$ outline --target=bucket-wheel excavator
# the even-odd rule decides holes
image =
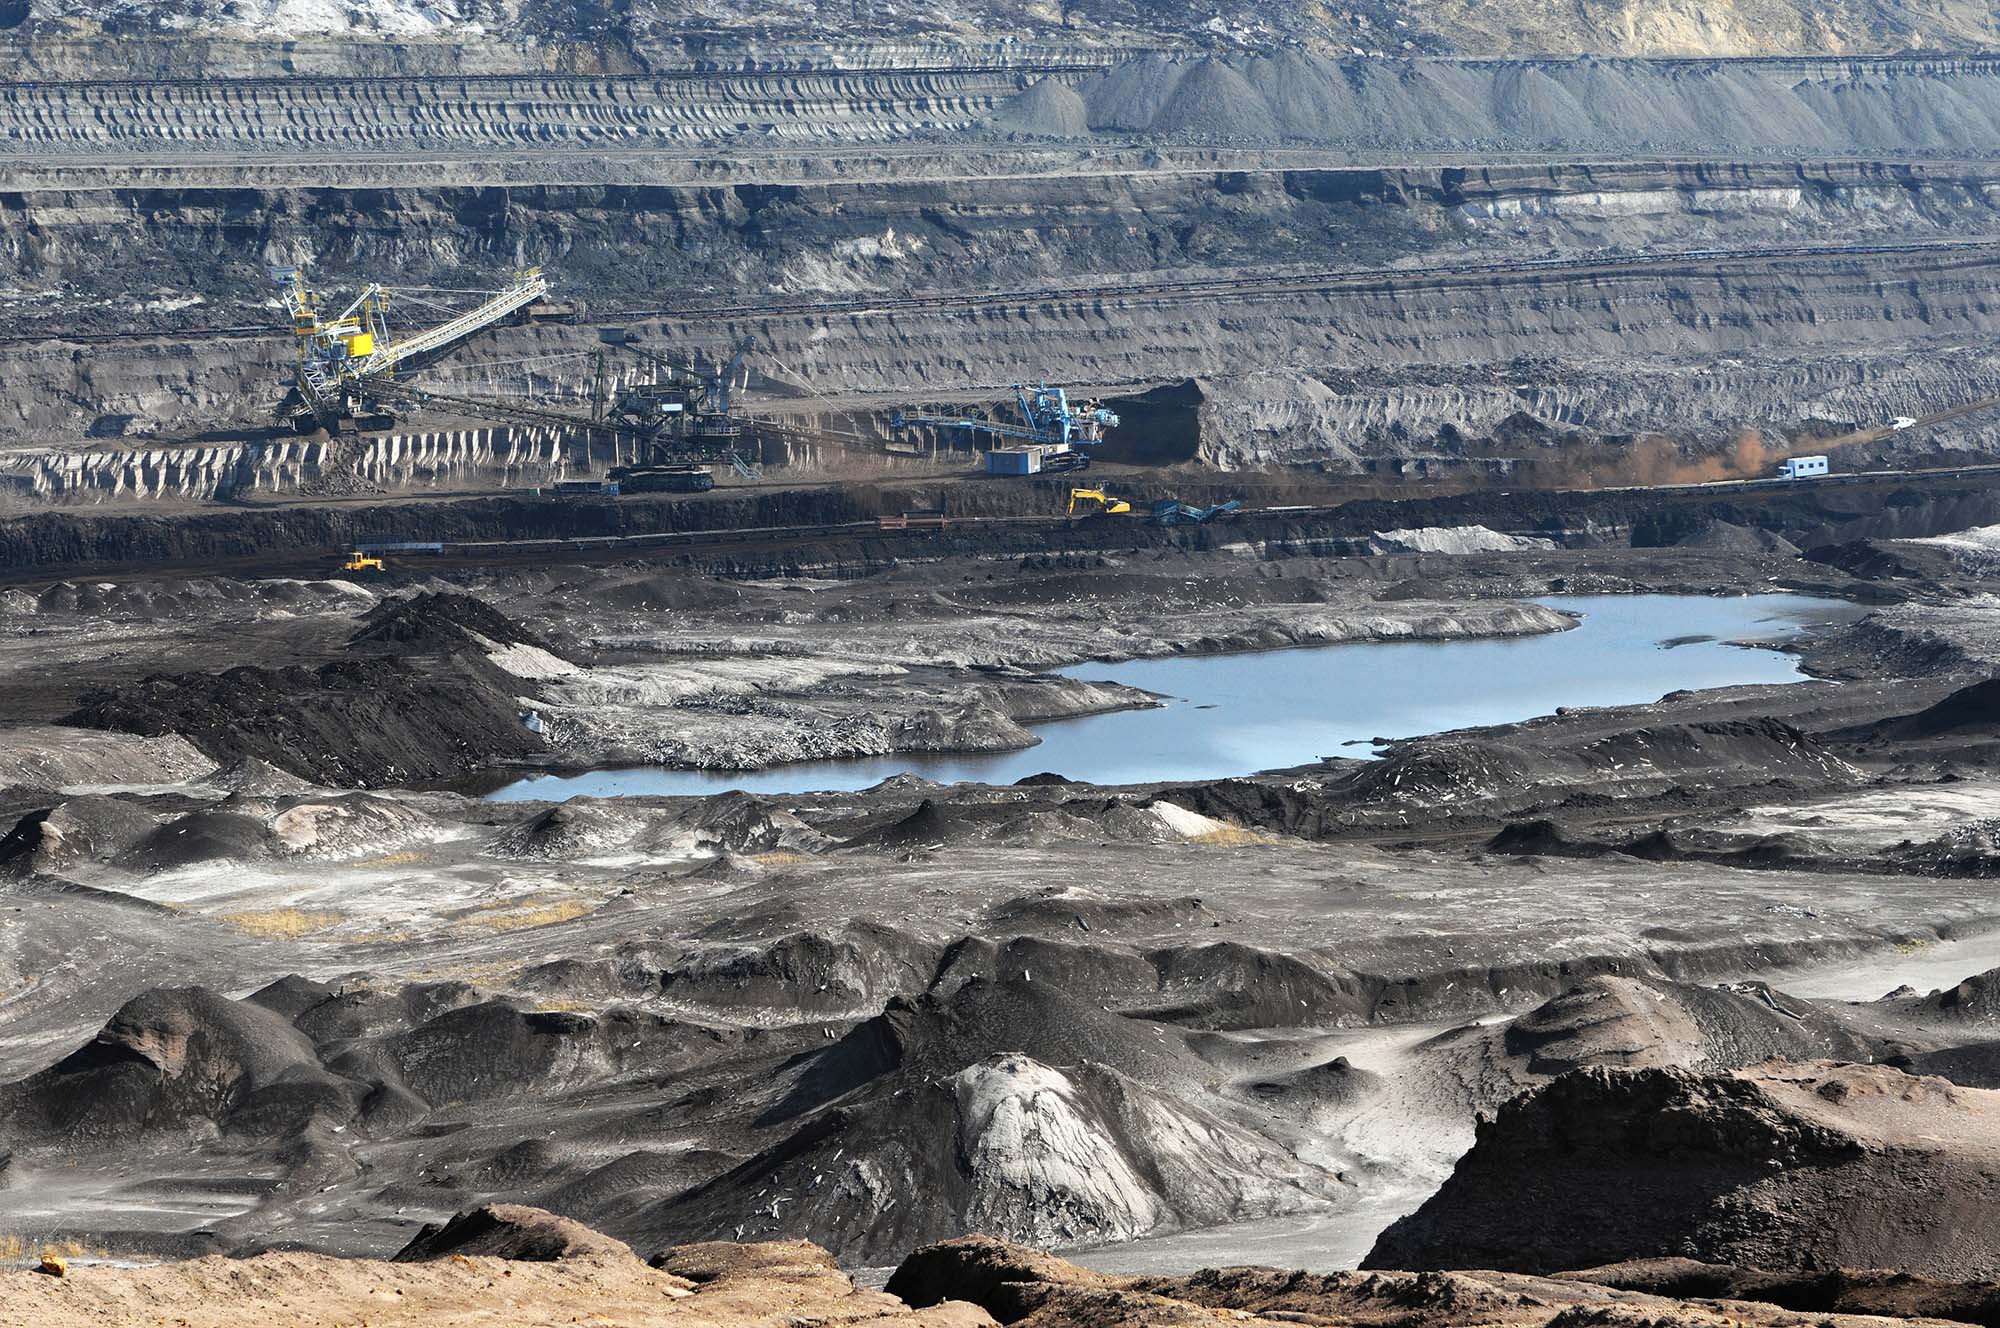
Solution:
[[[476,307],[400,337],[392,335],[388,319],[394,292],[378,283],[371,283],[338,314],[325,315],[322,294],[309,286],[301,268],[273,269],[298,344],[295,371],[286,407],[295,407],[293,421],[302,432],[317,428],[336,430],[344,423],[366,416],[374,398],[388,396],[398,367],[411,367],[534,304],[548,294],[549,285],[538,267],[518,271],[509,286],[490,294]]]
[[[726,364],[707,374],[643,347],[624,329],[601,330],[588,413],[531,400],[465,396],[410,382],[404,374],[481,331],[528,309],[546,297],[550,286],[539,268],[517,272],[509,285],[496,292],[448,292],[482,296],[478,306],[399,337],[390,328],[391,303],[436,306],[422,296],[436,288],[369,285],[337,314],[326,315],[324,298],[296,267],[273,270],[299,346],[291,389],[280,409],[302,433],[321,427],[332,433],[351,425],[386,426],[410,406],[428,406],[472,418],[557,428],[632,445],[633,464],[615,467],[608,475],[625,491],[703,491],[715,485],[706,463],[725,462],[747,477],[757,473],[742,457],[743,423],[731,414],[730,390],[752,343],[742,340]],[[615,348],[647,363],[645,373],[627,381],[609,371],[607,356]]]

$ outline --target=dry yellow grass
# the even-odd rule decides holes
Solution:
[[[788,850],[777,850],[747,855],[750,861],[765,867],[778,867],[795,865],[806,861],[808,855]]]
[[[423,982],[462,981],[476,987],[490,987],[499,985],[519,972],[518,964],[504,960],[478,963],[460,961],[415,966],[397,974],[401,980]]]
[[[593,911],[593,905],[587,901],[573,899],[544,904],[505,908],[472,916],[466,920],[474,926],[494,930],[506,931],[551,925],[576,919]]]
[[[1219,846],[1238,846],[1261,845],[1275,842],[1271,837],[1262,833],[1234,826],[1224,827],[1190,836],[1187,842],[1204,845]]]
[[[237,911],[220,915],[221,920],[248,934],[264,938],[281,939],[297,939],[332,926],[343,920],[340,914],[328,911],[284,908],[278,909]]]
[[[101,1258],[109,1256],[104,1249],[92,1249],[75,1240],[38,1241],[15,1234],[0,1233],[0,1262],[33,1261],[46,1257],[73,1259],[88,1256]]]

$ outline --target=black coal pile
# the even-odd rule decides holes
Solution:
[[[544,740],[521,725],[512,680],[479,660],[450,658],[417,663],[402,659],[339,661],[312,668],[294,666],[275,670],[245,665],[217,674],[198,672],[152,676],[136,683],[90,690],[60,723],[153,736],[179,733],[220,764],[254,758],[315,783],[333,787],[367,787],[449,779],[489,759],[541,752]]]
[[[362,620],[362,626],[349,638],[349,648],[393,647],[396,653],[453,652],[475,643],[475,636],[501,646],[525,644],[547,649],[547,642],[477,597],[459,592],[424,592],[408,597],[381,601]]]

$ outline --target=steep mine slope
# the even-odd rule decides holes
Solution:
[[[1710,1076],[1670,1069],[1577,1071],[1512,1101],[1479,1127],[1476,1143],[1438,1194],[1384,1232],[1365,1262],[1366,1267],[1495,1267],[1537,1272],[1669,1255],[1773,1269],[1883,1266],[1941,1278],[1992,1278],[2000,1269],[2000,1227],[1991,1218],[2000,1152],[2000,1095],[1878,1066],[1768,1062],[1750,1070]],[[1523,1213],[1545,1213],[1555,1220],[1525,1225]]]

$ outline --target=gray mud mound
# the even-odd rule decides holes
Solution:
[[[1992,970],[1966,978],[1953,987],[1936,991],[1925,997],[1898,1003],[1902,1011],[1909,1016],[1935,1022],[2000,1024],[2000,970]]]
[[[336,995],[336,988],[294,973],[271,982],[244,999],[276,1014],[290,1022],[294,1022],[307,1011],[321,1005]]]
[[[1161,999],[1142,1010],[1150,1017],[1196,1028],[1221,1029],[1327,1023],[1372,1014],[1380,995],[1369,982],[1349,972],[1322,968],[1304,958],[1227,941],[1160,949],[1147,955],[1157,971]]]
[[[1438,1194],[1384,1232],[1362,1266],[1372,1268],[1489,1268],[1542,1272],[1673,1255],[1765,1268],[1894,1267],[1932,1278],[1991,1278],[2000,1262],[2000,1095],[1875,1066],[1767,1062],[1752,1070],[1710,1076],[1677,1069],[1582,1069],[1515,1098],[1479,1126],[1476,1141]]]
[[[117,862],[154,832],[158,819],[140,806],[122,799],[100,796],[78,796],[46,809],[26,813],[0,840],[0,871],[12,875],[59,872],[66,867],[83,862]]]
[[[1083,940],[1080,929],[1071,923],[1076,939],[1057,939],[1027,934],[998,941],[981,936],[965,936],[953,942],[943,954],[931,990],[946,995],[970,980],[1030,982],[1057,986],[1072,996],[1109,1006],[1132,1004],[1135,992],[1148,1001],[1159,983],[1158,971],[1148,957],[1110,941],[1102,944]]]
[[[936,970],[942,946],[888,926],[858,920],[836,931],[802,930],[767,941],[701,945],[678,956],[659,972],[659,993],[676,1004],[717,1011],[784,1009],[810,1017],[861,1016],[880,1009],[891,996],[924,990]]]
[[[1021,93],[1001,108],[991,122],[993,128],[1002,132],[1038,137],[1068,139],[1088,137],[1090,133],[1089,111],[1082,97],[1069,85],[1056,78],[1044,78]]]
[[[307,794],[313,791],[312,785],[285,770],[255,757],[244,757],[219,767],[198,781],[210,787],[246,794],[266,796],[281,796]]]
[[[985,918],[992,927],[1036,927],[1059,926],[1090,933],[1115,933],[1122,930],[1152,931],[1165,927],[1208,927],[1222,916],[1199,895],[1162,898],[1155,896],[1115,897],[1076,884],[1049,887],[997,903],[986,911]]]
[[[629,844],[644,826],[644,819],[612,804],[593,800],[572,800],[555,805],[507,828],[493,841],[492,851],[505,856],[539,860],[568,861],[616,852]]]
[[[1654,980],[1596,975],[1507,1024],[1502,1041],[1504,1052],[1532,1075],[1557,1075],[1588,1066],[1738,1068],[1772,1057],[1800,1060],[1826,1057],[1872,1060],[1879,1048],[1810,1003],[1784,996],[1757,982],[1727,987],[1704,987]]]
[[[734,790],[701,800],[662,829],[647,834],[647,842],[655,847],[670,846],[711,853],[727,851],[746,853],[783,851],[818,852],[832,846],[833,841],[810,827],[796,815],[754,795]]]
[[[1003,1051],[1023,1051],[1042,1056],[1094,1061],[1159,1087],[1184,1090],[1199,1082],[1203,1066],[1186,1048],[1182,1031],[1108,1013],[1047,982],[986,980],[974,978],[947,994],[893,999],[881,1015],[864,1022],[815,1059],[792,1095],[777,1110],[787,1116],[829,1102],[862,1082],[893,1071],[929,1078],[949,1076]]]
[[[1382,1076],[1353,1066],[1346,1057],[1338,1057],[1292,1071],[1249,1078],[1238,1087],[1239,1094],[1254,1103],[1280,1113],[1286,1119],[1319,1129],[1328,1126],[1359,1104],[1384,1092],[1389,1082]]]
[[[336,989],[285,979],[254,994],[248,999],[281,1011],[300,1006],[291,1016],[294,1024],[317,1044],[326,1045],[394,1033],[425,1023],[444,1013],[480,1002],[480,993],[469,984],[458,981],[415,983],[389,988],[371,986],[365,977]],[[320,999],[306,1000],[317,990]]]
[[[1676,547],[1683,547],[1749,553],[1773,552],[1793,556],[1800,552],[1799,548],[1780,535],[1760,529],[1738,525],[1713,518],[1698,530],[1675,541]]]
[[[182,580],[100,582],[59,582],[32,599],[34,613],[173,621],[209,616],[226,607],[269,608],[293,612],[346,611],[368,604],[373,597],[367,590],[344,582],[283,580],[242,581],[229,578],[213,577]]]
[[[1591,802],[1608,796],[1653,797],[1672,792],[1713,792],[1739,786],[1785,781],[1800,787],[1835,787],[1859,781],[1860,772],[1799,729],[1774,718],[1650,726],[1595,736],[1568,747],[1530,747],[1520,742],[1446,736],[1401,744],[1379,761],[1369,762],[1328,791],[1348,812],[1371,820],[1400,819],[1445,808],[1458,815],[1505,816],[1556,805],[1577,797]]]
[[[1802,555],[1807,561],[1835,567],[1863,580],[1928,580],[1953,575],[1956,561],[1950,551],[1941,547],[1891,539],[1862,539],[1815,546]]]
[[[1528,856],[1597,857],[1611,851],[1609,846],[1586,840],[1582,841],[1569,838],[1554,821],[1544,818],[1511,822],[1489,840],[1485,846],[1491,852]]]
[[[1263,95],[1232,66],[1216,59],[1201,59],[1192,64],[1177,81],[1150,123],[1154,132],[1170,135],[1268,142],[1280,137],[1277,117]]]
[[[181,1133],[197,1122],[252,1134],[281,1134],[298,1129],[317,1113],[342,1121],[353,1115],[360,1092],[323,1071],[310,1040],[277,1013],[253,1003],[232,1001],[202,988],[153,990],[126,1003],[91,1042],[48,1069],[0,1089],[8,1135],[36,1137],[74,1150],[155,1131]]]
[[[1875,726],[1871,736],[1907,741],[1943,737],[2000,737],[2000,679],[1989,679],[1960,689],[1921,711]]]
[[[875,1259],[915,1242],[972,1229],[1063,1244],[1107,1240],[1313,1206],[1333,1198],[1339,1183],[1222,1115],[1200,1089],[1206,1070],[1176,1032],[1115,1016],[1040,984],[970,982],[951,995],[898,1002],[807,1062],[792,1092],[766,1115],[769,1122],[795,1121],[789,1136],[706,1186],[641,1214],[636,1229],[665,1238],[727,1228],[751,1212],[759,1234],[812,1238],[846,1258]],[[813,1193],[812,1203],[761,1205],[757,1196]]]
[[[581,1224],[537,1208],[498,1203],[459,1213],[443,1224],[428,1224],[394,1256],[394,1262],[426,1262],[456,1255],[479,1256],[530,1262],[551,1262],[587,1257],[637,1258],[629,1246]]]
[[[263,821],[257,817],[224,810],[204,810],[174,819],[156,828],[133,852],[134,864],[148,871],[167,871],[209,862],[248,863],[272,857],[272,848]]]
[[[1197,1105],[1159,1092],[1107,1067],[1087,1062],[1061,1068],[1014,1052],[997,1054],[944,1079],[890,1075],[804,1121],[793,1135],[713,1182],[642,1216],[639,1227],[663,1237],[729,1228],[749,1213],[748,1230],[813,1239],[847,1259],[877,1261],[917,1242],[978,1229],[1045,1244],[1099,1242],[1323,1206],[1341,1190],[1339,1184],[1283,1148]],[[811,1194],[814,1202],[788,1206],[759,1196]]]
[[[888,824],[862,832],[846,841],[847,847],[872,847],[888,849],[911,849],[945,845],[980,836],[986,832],[987,826],[982,820],[931,798],[925,798],[908,814]]]
[[[547,1094],[620,1074],[660,1067],[677,1060],[688,1047],[683,1024],[618,1008],[591,1015],[559,1011],[524,1011],[497,999],[450,1010],[413,1029],[388,1035],[372,1046],[354,1049],[333,1063],[345,1074],[391,1083],[432,1106],[492,1100],[530,1093]]]

